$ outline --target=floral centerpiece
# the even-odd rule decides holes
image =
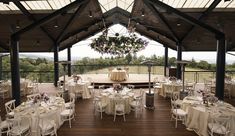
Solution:
[[[147,41],[137,37],[135,34],[131,33],[130,32],[129,36],[119,36],[118,32],[117,34],[116,32],[115,37],[109,37],[107,36],[108,30],[107,28],[103,33],[102,35],[95,39],[94,39],[90,45],[90,47],[99,52],[103,54],[106,53],[108,53],[114,55],[121,55],[131,53],[135,53],[143,49],[147,46],[148,42]]]
[[[82,80],[81,76],[77,75],[73,75],[73,79],[76,84],[79,80]]]
[[[116,90],[118,94],[122,89],[123,89],[121,85],[122,84],[113,84],[113,89],[115,92]]]
[[[203,90],[199,90],[198,93],[200,93],[202,95],[203,103],[203,104],[207,104],[208,106],[208,97],[210,97],[209,93],[208,92]]]
[[[45,93],[40,93],[40,95],[36,95],[34,98],[33,103],[35,104],[40,102],[43,101],[47,102],[49,99],[48,95]]]

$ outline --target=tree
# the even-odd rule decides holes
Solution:
[[[126,59],[128,64],[130,64],[130,63],[132,60],[132,55],[129,53],[128,53],[125,58]]]

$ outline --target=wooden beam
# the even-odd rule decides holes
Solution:
[[[220,0],[214,0],[212,4],[198,17],[198,20],[201,20],[205,17],[211,12],[212,12],[212,10],[222,1]],[[192,26],[187,32],[180,40],[181,42],[188,37],[195,27],[196,26]]]
[[[46,23],[55,18],[61,14],[68,11],[68,10],[72,10],[71,9],[76,7],[79,6],[85,2],[85,0],[77,0],[73,2],[58,10],[52,13],[41,19],[40,19],[33,23],[18,31],[13,34],[13,35],[18,36],[25,33],[26,32],[35,28],[36,27],[38,27]]]
[[[180,11],[160,1],[156,0],[145,0],[152,4],[158,7],[166,10],[171,12],[184,20],[193,25],[198,26],[210,32],[215,34],[217,36],[224,36],[224,33],[216,29],[211,26],[200,21],[188,15],[187,14]]]
[[[165,17],[152,5],[151,5],[146,1],[143,2],[148,6],[146,7],[149,7],[153,14],[158,18],[159,18],[162,23],[167,27],[175,41],[179,41],[179,38],[173,29],[170,25]]]
[[[34,22],[38,21],[37,20],[23,5],[18,1],[15,1],[14,4],[20,9],[22,13],[28,17],[28,19]],[[44,27],[40,26],[40,28],[42,31],[43,32],[52,40],[53,43],[55,41],[54,37],[52,37],[49,33]]]
[[[76,16],[76,14],[77,16],[79,12],[80,13],[84,10],[87,5],[88,2],[89,4],[88,0],[87,1],[87,2],[77,8],[77,9],[69,19],[60,33],[56,39],[56,42],[60,41],[63,36],[66,32],[66,31],[69,26],[73,21]]]

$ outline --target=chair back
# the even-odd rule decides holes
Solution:
[[[74,103],[75,105],[75,97],[76,97],[74,93],[70,93],[69,97],[70,95],[70,103]]]
[[[40,94],[39,93],[35,94],[27,95],[27,101],[30,101],[35,99],[33,98],[40,96]]]
[[[132,89],[136,88],[135,87],[134,85],[129,84],[128,83],[127,88]]]
[[[63,96],[64,92],[62,91],[57,91],[56,93],[56,97],[60,97],[63,98]]]
[[[7,113],[8,113],[12,112],[15,108],[15,100],[11,100],[5,103],[6,114]]]

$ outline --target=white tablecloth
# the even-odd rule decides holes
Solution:
[[[230,136],[235,136],[235,108],[231,106],[232,105],[226,103],[222,104],[216,104],[213,106],[206,107],[205,105],[201,104],[201,99],[200,99],[197,97],[192,98],[188,97],[186,97],[183,101],[182,108],[186,110],[187,110],[188,114],[186,122],[186,127],[192,130],[195,130],[199,135],[204,136],[208,136],[208,124],[210,117],[210,113],[214,113],[218,112],[218,113],[223,115],[224,116],[228,116],[230,119],[228,123],[230,123],[232,133],[231,131]]]
[[[15,114],[15,115],[26,116],[30,118],[30,124],[32,136],[39,136],[39,131],[38,126],[39,116],[43,114],[46,114],[51,112],[56,113],[52,115],[54,116],[50,116],[49,119],[53,119],[55,122],[57,126],[58,129],[63,123],[60,116],[61,111],[64,109],[64,99],[63,99],[59,97],[50,97],[50,99],[45,103],[46,102],[41,102],[39,106],[39,104],[32,104],[32,102],[25,102],[20,105],[14,110]]]
[[[123,81],[127,79],[126,71],[124,70],[119,70],[116,69],[112,70],[110,75],[110,79],[114,81]]]
[[[130,113],[131,109],[130,107],[130,103],[133,99],[134,94],[130,92],[130,89],[125,88],[120,92],[119,93],[119,94],[112,89],[114,88],[109,88],[104,90],[103,90],[101,94],[102,95],[102,99],[107,103],[107,106],[105,112],[107,114],[114,114],[115,101],[115,97],[119,95],[123,98],[125,107],[125,112],[126,114]]]
[[[69,93],[72,92],[72,93],[76,93],[76,91],[82,92],[82,98],[85,99],[91,98],[91,96],[90,92],[88,88],[89,82],[87,81],[78,82],[76,83],[72,81],[71,81],[66,84],[68,85],[66,85],[69,91]]]

